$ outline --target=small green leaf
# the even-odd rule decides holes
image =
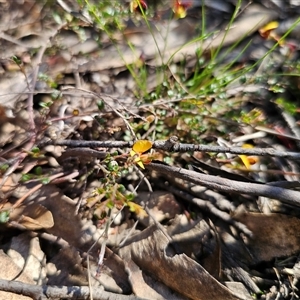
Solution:
[[[46,82],[49,80],[49,76],[44,73],[39,73],[38,75],[38,79]]]
[[[16,56],[12,56],[12,60],[18,65],[21,65],[22,63],[22,61]]]
[[[50,182],[50,178],[48,177],[44,178],[41,180],[41,183],[45,185],[49,183]]]
[[[121,193],[125,193],[126,189],[124,185],[120,184],[118,187],[118,191]]]
[[[58,15],[60,14],[54,13],[52,15],[55,22],[60,25],[64,23],[63,22],[60,16]]]
[[[42,173],[42,167],[41,166],[37,166],[34,170],[34,173],[37,175],[42,175],[43,171]]]
[[[97,100],[97,106],[100,111],[103,110],[105,105],[103,100],[101,98],[98,102]]]
[[[51,94],[51,95],[52,100],[57,100],[61,98],[62,96],[61,92],[58,90],[54,90]]]
[[[125,196],[127,201],[132,201],[134,198],[135,197],[134,194],[130,193],[131,194],[128,194]]]
[[[28,181],[33,178],[33,175],[31,174],[22,174],[21,179],[22,182],[24,182]]]
[[[7,223],[9,221],[9,217],[10,213],[9,211],[1,211],[0,214],[0,223]]]
[[[117,171],[119,167],[117,162],[115,161],[110,161],[108,164],[108,170],[111,171]]]
[[[275,103],[280,106],[283,110],[293,115],[294,114],[297,112],[297,106],[296,104],[289,101],[283,98],[279,98],[275,100]]]
[[[39,153],[40,151],[41,150],[37,147],[33,147],[31,150],[31,152],[35,153]]]
[[[113,201],[108,201],[107,203],[107,207],[111,209],[115,206],[114,205]]]
[[[40,106],[43,108],[48,108],[54,103],[51,101],[47,102],[40,102],[39,105]]]
[[[9,167],[9,165],[4,163],[4,165],[3,163],[0,167],[0,171],[4,171],[5,172]]]

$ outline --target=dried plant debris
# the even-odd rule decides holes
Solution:
[[[300,197],[299,63],[300,2],[293,0],[230,0],[198,1],[194,0],[48,1],[27,0],[21,1],[0,0],[0,189],[0,299],[174,299],[180,300],[195,299],[277,299],[290,300],[299,298],[299,241]]]

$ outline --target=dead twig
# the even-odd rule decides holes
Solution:
[[[45,286],[39,286],[16,281],[12,281],[8,280],[0,279],[0,290],[3,291],[12,292],[17,294],[31,297],[34,299],[71,299],[89,299],[90,295],[90,291],[88,286]],[[133,295],[125,295],[117,294],[109,292],[103,290],[103,287],[93,288],[94,300],[147,300]]]
[[[243,224],[233,219],[228,213],[223,211],[219,209],[213,204],[209,201],[205,200],[195,197],[188,193],[180,190],[172,186],[167,187],[167,189],[175,195],[180,197],[189,202],[194,204],[204,210],[209,212],[219,218],[225,222],[234,226],[239,230],[248,236],[252,237],[252,232]]]
[[[116,141],[92,141],[72,140],[59,140],[61,141],[47,140],[49,141],[42,142],[38,145],[41,147],[41,146],[52,145],[58,145],[70,147],[75,148],[87,147],[94,148],[119,148],[132,147],[133,143],[134,142]]]
[[[270,148],[249,148],[233,147],[213,146],[194,144],[176,143],[176,137],[171,137],[167,140],[159,140],[154,142],[152,148],[154,149],[167,151],[172,152],[192,152],[197,151],[204,152],[227,153],[236,154],[240,155],[267,156],[285,158],[293,160],[300,160],[300,153],[296,152],[281,151]],[[74,147],[94,147],[117,148],[132,147],[133,141],[128,142],[122,141],[87,141],[65,140],[57,141],[50,140],[41,143],[42,146],[47,145],[56,145]]]
[[[34,70],[32,75],[31,88],[29,81],[25,72],[23,72],[25,76],[28,87],[28,91],[27,108],[29,123],[29,142],[25,145],[24,150],[18,157],[14,164],[6,171],[0,183],[0,189],[2,188],[10,174],[11,174],[17,169],[20,164],[28,155],[26,151],[30,152],[30,151],[34,146],[36,142],[37,136],[37,132],[34,119],[34,113],[33,102],[34,92],[36,84],[41,63],[45,52],[48,47],[48,41],[52,39],[49,36],[39,51],[37,56]],[[56,33],[62,28],[66,25],[64,24],[56,28]]]
[[[88,148],[73,148],[75,149],[70,148],[68,149],[66,149],[66,151],[62,153],[60,159],[65,159],[71,157],[77,157],[77,156],[85,158],[88,157],[88,159],[93,158],[95,158],[104,159],[108,153],[95,150]]]
[[[245,194],[257,196],[264,196],[270,198],[277,199],[287,204],[293,205],[300,206],[300,192],[290,190],[270,185],[242,182],[204,174],[180,168],[157,163],[151,163],[146,165],[146,169],[156,171],[162,174],[169,175],[183,179],[191,182],[197,184],[213,189],[224,192],[230,193]]]

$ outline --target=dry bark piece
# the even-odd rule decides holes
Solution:
[[[176,254],[168,245],[169,241],[167,237],[159,230],[154,226],[146,228],[142,233],[135,236],[129,241],[126,246],[119,250],[125,260],[131,260],[143,270],[152,275],[169,287],[182,295],[191,299],[200,300],[204,299],[225,300],[235,300],[242,299],[234,294],[209,274],[203,267],[193,260],[188,257],[184,254]]]

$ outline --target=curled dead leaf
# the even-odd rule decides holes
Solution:
[[[39,204],[31,204],[33,205],[22,206],[12,211],[10,215],[10,221],[14,221],[18,224],[24,226],[26,229],[31,230],[47,229],[52,227],[54,226],[54,222],[52,214],[47,208]]]
[[[199,264],[184,254],[175,254],[169,245],[169,241],[162,231],[158,230],[155,225],[149,227],[139,234],[135,236],[127,242],[126,246],[120,249],[120,256],[128,262],[131,260],[142,270],[149,274],[153,274],[160,281],[173,290],[190,299],[200,300],[204,299],[225,300],[237,300],[242,298],[237,296],[213,277]],[[130,267],[128,263],[127,267]]]
[[[15,177],[13,173],[11,176],[8,176],[4,184],[1,189],[2,192],[5,193],[11,192],[17,187],[17,183],[16,176]],[[0,176],[0,180],[3,180],[2,176],[1,178]]]

